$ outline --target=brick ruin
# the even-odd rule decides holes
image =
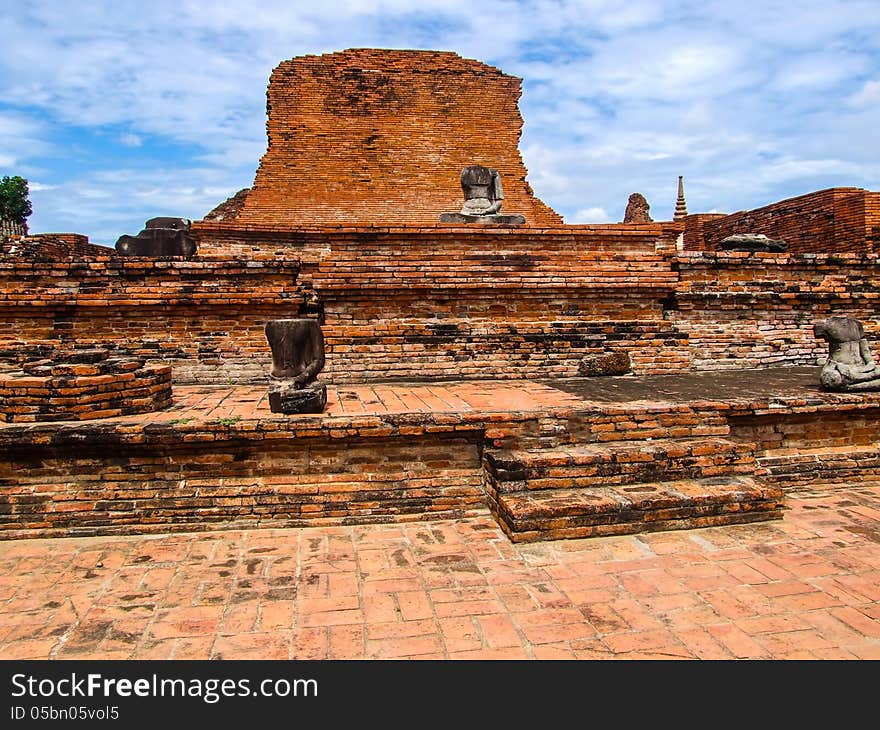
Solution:
[[[757,209],[729,214],[695,214],[684,217],[685,226],[683,244],[686,250],[717,250],[721,241],[728,236],[744,232],[764,234],[770,238],[784,240],[787,244],[787,251],[793,253],[826,253],[831,252],[874,253],[880,243],[880,193],[857,188],[831,188],[780,201]]]
[[[725,524],[782,517],[783,490],[804,485],[810,474],[873,475],[880,461],[873,435],[880,418],[880,399],[872,395],[838,397],[812,391],[808,397],[751,397],[673,404],[661,399],[597,406],[589,396],[590,383],[626,373],[622,381],[684,373],[816,370],[826,351],[811,329],[815,321],[837,313],[863,320],[870,339],[880,334],[877,236],[880,232],[880,193],[835,187],[743,213],[682,215],[678,221],[570,226],[532,194],[518,147],[520,80],[454,53],[360,49],[284,61],[273,73],[268,90],[268,146],[252,185],[191,225],[198,251],[191,258],[123,256],[73,233],[8,238],[0,250],[0,372],[5,376],[56,354],[100,348],[115,362],[143,362],[173,378],[173,404],[140,415],[123,409],[124,393],[106,395],[106,404],[66,413],[33,382],[28,411],[0,426],[0,538],[242,526],[334,524],[455,517],[488,506],[514,541]],[[264,403],[270,355],[264,331],[266,321],[300,316],[318,317],[324,333],[332,406],[322,416],[276,416]],[[460,170],[473,162],[493,167],[503,175],[505,212],[524,214],[523,226],[438,223],[439,214],[461,207]],[[722,238],[747,231],[787,241],[786,253],[718,251]],[[563,392],[569,382],[587,382],[578,399]],[[499,388],[514,406],[498,406]],[[460,383],[483,383],[460,395]]]
[[[62,353],[49,351],[44,358],[26,361],[20,368],[0,372],[0,422],[80,421],[151,412],[168,407],[172,402],[172,369],[170,365],[148,364],[133,358],[111,358],[106,350],[90,349]]]
[[[523,214],[530,225],[561,224],[562,218],[533,195],[518,147],[523,122],[518,109],[522,81],[491,66],[449,52],[354,49],[321,56],[303,56],[283,62],[272,72],[267,95],[267,126],[268,148],[259,165],[254,183],[236,217],[238,223],[280,226],[321,225],[328,222],[369,225],[407,224],[434,225],[442,212],[459,210],[463,198],[458,176],[466,165],[481,164],[498,170],[504,182],[504,212]]]

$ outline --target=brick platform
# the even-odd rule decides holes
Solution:
[[[2,537],[50,536],[416,521],[466,516],[492,506],[512,540],[527,540],[692,527],[780,517],[787,471],[771,460],[787,453],[827,464],[826,476],[833,477],[835,465],[848,467],[851,480],[870,476],[876,457],[880,395],[824,395],[816,387],[817,368],[784,368],[726,374],[726,386],[712,393],[712,374],[681,376],[677,392],[668,377],[585,378],[543,383],[516,381],[468,381],[433,384],[331,385],[326,413],[285,417],[269,412],[265,387],[176,387],[173,407],[153,414],[95,421],[0,426],[2,509]],[[860,447],[862,465],[825,459],[833,443],[844,440]],[[579,506],[561,515],[562,504]],[[645,390],[661,397],[646,400]]]

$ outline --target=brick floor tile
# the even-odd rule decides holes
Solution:
[[[864,613],[853,608],[847,607],[829,609],[830,614],[835,618],[844,623],[855,631],[865,636],[875,639],[880,638],[880,620],[869,617]]]
[[[7,643],[0,647],[0,659],[7,660],[23,660],[38,659],[42,660],[50,658],[53,649],[59,646],[59,640],[55,638],[48,639],[24,639],[17,641]]]
[[[300,615],[355,609],[360,608],[360,601],[358,595],[348,595],[344,596],[334,596],[318,598],[306,598],[302,599],[297,602],[297,608]]]
[[[509,616],[503,614],[483,615],[473,617],[479,627],[483,641],[488,648],[496,649],[520,646],[521,642],[521,637],[513,621]]]
[[[177,660],[206,660],[211,658],[212,651],[215,641],[215,637],[209,636],[202,637],[186,637],[172,640],[172,649],[170,658]]]
[[[329,628],[329,644],[328,648],[329,656],[335,659],[365,659],[365,630],[364,626],[344,625],[342,626],[334,626]]]
[[[291,632],[259,632],[243,635],[218,637],[213,645],[211,659],[227,659],[232,658],[248,660],[285,660],[289,658],[291,646]]]
[[[437,632],[437,622],[432,618],[407,621],[371,622],[366,625],[367,637],[372,640],[428,635]]]
[[[440,618],[437,622],[446,652],[455,652],[479,649],[483,646],[479,629],[471,617],[454,617],[450,618]]]
[[[781,614],[781,615],[746,618],[736,621],[736,626],[752,636],[762,634],[805,630],[811,628],[805,620],[798,615],[790,614]]]
[[[880,486],[838,484],[823,497],[810,497],[811,511],[794,491],[782,522],[627,536],[515,544],[502,535],[489,514],[434,523],[293,529],[280,528],[176,535],[0,541],[0,658],[49,658],[194,659],[251,657],[254,653],[297,659],[355,658],[576,659],[880,659],[880,545],[847,528],[867,519],[840,503],[849,501],[880,510]]]
[[[600,634],[607,634],[632,630],[627,621],[614,609],[613,604],[608,604],[593,604],[581,606],[581,611],[584,617],[595,629]]]
[[[221,622],[223,608],[219,606],[199,606],[197,607],[183,607],[166,610],[160,613],[150,625],[148,632],[152,639],[159,639],[188,636],[215,634]]]
[[[540,626],[526,626],[522,628],[522,633],[532,645],[551,644],[563,640],[581,639],[595,637],[597,633],[596,629],[587,622],[578,623],[569,623],[557,625]]]
[[[584,620],[584,614],[579,610],[575,608],[560,608],[558,609],[552,608],[512,614],[512,617],[521,628],[532,627],[555,626],[567,624],[581,624]]]
[[[259,611],[259,627],[261,631],[280,630],[289,629],[293,628],[294,618],[295,602],[291,600],[285,600],[281,601],[268,601],[261,603]]]
[[[133,651],[130,658],[136,660],[166,660],[171,659],[175,648],[176,640],[172,638],[159,640],[150,639],[148,635]],[[207,657],[198,657],[201,658],[209,658]],[[213,643],[213,636],[211,640]]]
[[[819,590],[814,590],[810,592],[783,595],[775,597],[775,603],[790,611],[806,611],[823,608],[829,608],[842,605],[841,599]]]
[[[607,645],[617,654],[649,651],[653,653],[664,653],[667,648],[671,654],[682,654],[686,653],[682,645],[671,632],[660,630],[652,631],[636,631],[611,634],[602,637],[603,642]]]
[[[747,634],[737,627],[732,625],[717,625],[707,627],[707,631],[729,651],[736,659],[747,659],[770,658],[770,654],[766,648],[756,642]]]
[[[328,630],[323,627],[318,628],[299,628],[294,631],[292,638],[292,644],[290,654],[290,659],[303,660],[323,660],[331,658],[328,651]]]
[[[443,653],[444,650],[440,636],[434,634],[425,636],[379,639],[367,639],[366,655],[370,658],[380,659],[403,658],[412,658],[431,653]]]
[[[448,654],[448,658],[458,660],[524,660],[532,658],[525,648],[521,647],[510,647],[508,648],[487,648],[465,651],[453,652]]]
[[[734,657],[729,650],[706,630],[698,627],[674,631],[677,637],[688,650],[695,659],[708,660],[726,660]]]
[[[832,644],[819,633],[811,629],[806,630],[763,633],[755,636],[755,641],[763,646],[775,657],[785,656],[798,651],[810,652],[816,649],[826,649],[833,648]]]
[[[308,628],[313,628],[349,624],[362,624],[364,621],[364,612],[359,609],[354,609],[350,610],[345,610],[318,612],[302,614],[298,615],[296,619],[297,626]]]
[[[557,660],[576,660],[577,656],[574,650],[566,643],[560,643],[550,644],[549,643],[532,647],[532,654],[534,659]]]
[[[417,590],[415,591],[402,591],[395,594],[398,608],[401,616],[405,621],[428,618],[433,616],[432,604],[427,595],[424,591]]]
[[[441,618],[455,616],[468,616],[482,614],[490,614],[499,613],[503,610],[498,600],[492,599],[481,600],[466,600],[455,602],[442,603],[434,605],[434,610],[436,615]]]

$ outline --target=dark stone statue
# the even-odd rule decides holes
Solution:
[[[623,223],[632,223],[636,224],[654,222],[649,213],[650,207],[645,197],[640,193],[634,192],[629,197],[624,216]]]
[[[185,218],[165,217],[157,217],[147,220],[144,228],[135,236],[123,235],[118,238],[115,247],[116,251],[122,255],[154,257],[177,256],[191,257],[196,251],[196,241],[190,234],[191,221]]]
[[[265,327],[265,333],[272,352],[271,384],[269,390],[270,410],[274,413],[321,413],[326,406],[327,398],[326,386],[315,381],[325,364],[324,341],[319,323],[313,318],[292,319],[270,320]]]
[[[500,212],[504,198],[500,175],[496,170],[480,165],[471,165],[463,169],[460,179],[465,201],[460,213],[441,213],[440,222],[466,223],[525,224],[525,218],[521,215],[502,215]]]
[[[848,392],[880,390],[880,371],[875,364],[861,321],[848,317],[832,317],[814,324],[814,334],[828,342],[828,358],[820,373],[820,384],[824,390]]]
[[[727,237],[720,242],[720,250],[731,251],[766,252],[785,252],[787,249],[787,242],[779,239],[772,239],[763,234],[757,234],[748,233],[732,235]]]

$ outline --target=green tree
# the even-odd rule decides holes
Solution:
[[[27,218],[32,214],[32,206],[29,200],[28,181],[20,176],[11,176],[5,175],[0,180],[0,219],[21,226],[27,231]]]

